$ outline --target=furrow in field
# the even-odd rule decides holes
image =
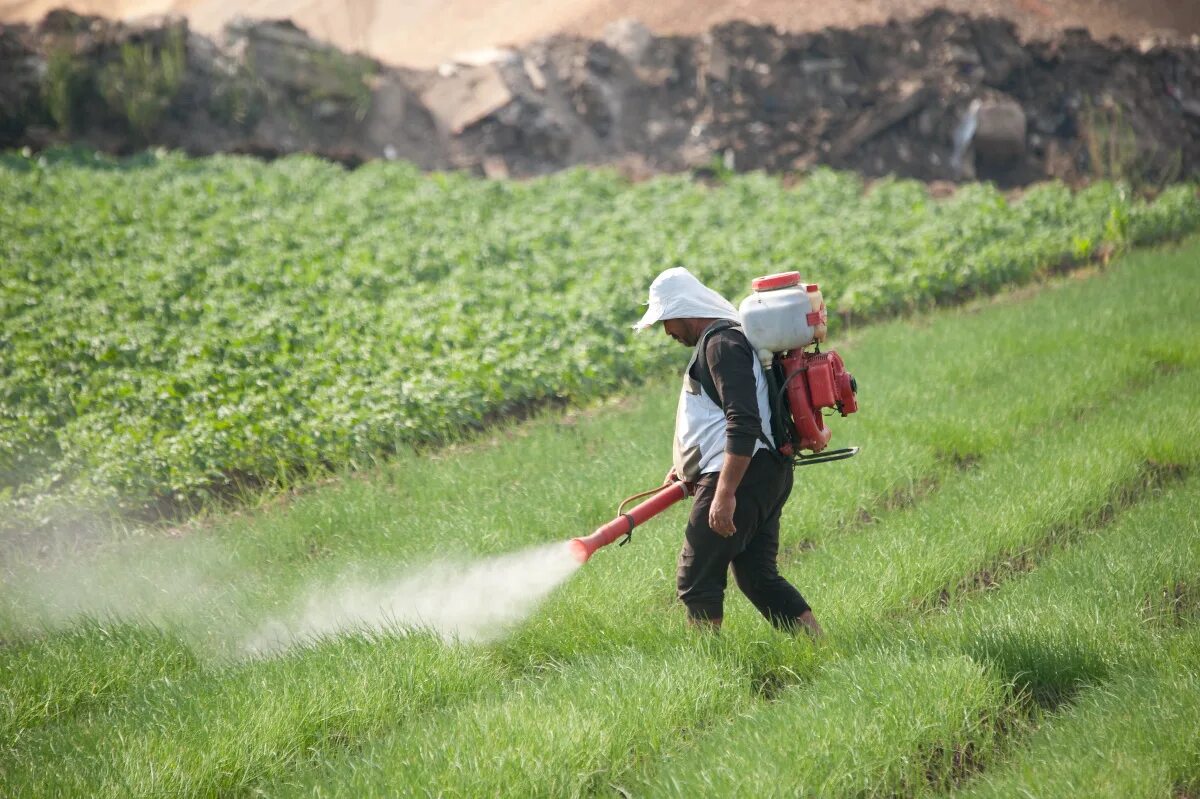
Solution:
[[[1119,382],[1108,380],[1093,390],[1059,407],[1048,407],[1039,421],[1019,430],[1001,420],[990,420],[998,429],[1008,431],[977,451],[934,450],[926,472],[871,499],[857,508],[853,517],[844,518],[825,534],[829,540],[863,531],[880,522],[888,515],[903,511],[930,499],[948,482],[955,480],[960,473],[976,469],[986,459],[1014,445],[1018,436],[1034,439],[1057,432],[1067,422],[1076,423],[1109,411],[1109,407],[1099,403],[1108,402],[1144,388],[1148,382],[1172,372],[1148,363],[1142,372],[1126,376]],[[820,539],[802,538],[780,549],[780,562],[790,561],[821,546]],[[1174,464],[1147,463],[1148,480],[1169,479]],[[984,571],[968,580],[960,587],[965,590],[980,580],[986,583],[990,575]],[[872,441],[873,446],[889,446],[896,442]],[[1129,487],[1127,493],[1140,491],[1140,484]],[[1127,504],[1129,500],[1124,494],[1115,500]]]
[[[1013,575],[1033,570],[1045,559],[1083,535],[1095,534],[1114,521],[1120,513],[1161,491],[1164,487],[1185,479],[1192,472],[1192,467],[1178,464],[1166,464],[1147,459],[1130,480],[1113,488],[1107,501],[1098,507],[1088,510],[1081,521],[1059,525],[1048,530],[1042,539],[1018,551],[999,553],[991,563],[958,582],[953,589],[943,589],[935,600],[937,605],[944,606],[952,604],[971,594],[991,590]]]
[[[1042,569],[951,611],[879,630],[878,639],[851,643],[849,658],[829,663],[818,678],[695,742],[653,769],[633,793],[651,796],[738,795],[917,795],[978,779],[986,796],[1041,795],[1067,796],[1124,795],[1111,788],[1150,783],[1156,790],[1123,794],[1153,796],[1194,774],[1195,749],[1179,742],[1189,736],[1189,713],[1200,700],[1200,685],[1195,678],[1196,634],[1148,629],[1142,621],[1143,596],[1200,568],[1200,529],[1190,513],[1200,495],[1200,480],[1172,486],[1082,542],[1048,560]],[[898,730],[876,737],[843,733],[864,728],[878,733],[894,715],[918,717],[909,707],[913,687],[888,691],[856,703],[835,676],[855,661],[879,669],[899,656],[910,658],[918,670],[933,669],[951,657],[963,657],[997,686],[1019,686],[1016,695],[1006,690],[965,715],[948,699],[934,705],[934,723],[898,724]],[[1071,731],[1054,756],[1065,765],[1077,753],[1086,763],[1072,764],[1058,790],[1044,791],[1054,760],[1043,753],[1059,737],[1050,732],[1063,718]],[[1049,691],[1070,693],[1075,704],[1059,706],[1035,735],[1026,696],[1045,699]],[[1157,724],[1148,746],[1144,736],[1123,753],[1122,742],[1131,731]],[[1089,752],[1088,724],[1100,724],[1099,747]],[[931,732],[935,745],[913,743],[914,730]],[[1180,703],[1159,692],[1168,686],[1187,693]],[[1122,699],[1152,699],[1139,708],[1120,707]],[[955,685],[937,684],[936,688],[955,696]],[[941,756],[932,762],[923,754],[931,751]],[[925,763],[924,778],[913,767]],[[1093,784],[1107,790],[1089,793]]]
[[[364,752],[354,758],[385,765],[380,769],[363,772],[351,767],[347,760],[325,777],[313,777],[314,784],[343,786],[345,778],[353,778],[356,792],[403,792],[413,784],[402,781],[417,773],[432,779],[450,795],[489,794],[506,784],[501,771],[489,771],[486,763],[520,761],[530,751],[518,742],[529,738],[524,733],[506,738],[504,720],[521,719],[521,728],[554,730],[559,710],[543,697],[572,693],[578,661],[561,652],[561,671],[537,686],[532,701],[519,686],[510,686],[498,696],[448,711],[451,720],[436,719],[366,742]],[[1003,503],[1004,513],[992,521],[1001,527],[1024,533],[1030,520],[1069,518],[1081,524],[1100,518],[1091,513],[1097,502],[1107,504],[1109,497],[1122,494],[1124,482],[1141,480],[1142,451],[1152,428],[1129,440],[1129,431],[1114,431],[1108,424],[1096,423],[1082,431],[1082,440],[1061,444],[1057,450],[1040,445],[1040,459],[1021,460],[1027,453],[1018,450],[1013,461],[981,465],[968,493],[954,497],[942,514],[955,512],[959,506],[980,506],[986,499],[1004,495],[1012,463],[1022,463],[1037,489],[1025,504]],[[881,762],[907,764],[898,771],[884,769],[883,791],[908,791],[916,775],[939,786],[960,778],[968,767],[964,753],[990,748],[1004,723],[1015,716],[999,675],[980,675],[982,703],[950,715],[953,723],[927,725],[930,737],[914,739],[896,733],[897,720],[875,733],[893,745]],[[798,641],[790,654],[770,641],[759,648],[771,654],[753,654],[754,644],[735,631],[731,637],[734,646],[744,646],[748,656],[728,673],[741,679],[741,695],[770,695],[783,703],[792,690],[785,686],[815,678],[813,691],[824,685],[828,674],[837,673],[844,665],[838,657],[809,653],[789,662],[788,656],[809,651]],[[437,738],[439,728],[474,729],[479,724],[484,731],[479,744],[485,753],[474,755],[476,744],[470,741],[449,762],[441,754],[414,752],[410,742]],[[1063,493],[1064,485],[1053,479],[1072,455],[1098,449],[1111,454],[1105,468],[1090,476],[1089,484]],[[913,585],[903,580],[895,602],[872,605],[870,596],[856,595],[858,600],[868,600],[854,609],[876,627],[894,625],[896,610],[911,616],[913,606],[903,598]],[[591,757],[584,740],[562,748],[538,749],[540,762],[553,773],[581,775],[571,765]],[[631,762],[643,761],[666,755],[656,739],[634,731],[626,736]],[[922,704],[945,712],[944,685],[906,682],[901,692],[922,698]],[[613,685],[623,680],[621,659],[599,660],[589,659],[587,669],[595,682]],[[638,654],[662,657],[681,642],[673,636],[640,637],[631,646],[650,644]],[[605,736],[616,722],[603,710],[584,709],[585,726]],[[837,727],[851,730],[872,729],[879,697],[865,704],[869,714],[862,718],[840,718]],[[723,741],[727,726],[721,718],[704,718],[703,725],[714,730],[708,734]],[[583,626],[568,612],[547,614],[561,623]],[[570,793],[596,786],[579,782],[555,784]],[[618,778],[625,767],[611,762],[601,770]],[[936,596],[937,576],[931,576],[923,594]],[[868,564],[852,582],[860,586],[870,574]],[[782,726],[811,722],[808,715],[802,714]],[[970,525],[958,525],[959,537],[974,533]],[[1038,541],[1038,531],[1051,528],[1033,526],[1029,541]],[[658,699],[645,695],[640,702],[652,708]],[[516,649],[529,653],[530,641],[525,639]],[[621,702],[638,703],[638,697],[622,695]],[[745,701],[740,710],[759,706],[758,701]],[[853,632],[842,639],[855,649]],[[395,763],[401,774],[389,773],[387,764]],[[1126,403],[1143,403],[1143,396],[1134,395]],[[692,790],[710,791],[709,785],[692,785]],[[1170,411],[1167,407],[1163,424],[1171,425]],[[826,714],[823,704],[817,710],[804,713]],[[521,784],[519,791],[534,790],[534,786]],[[1185,374],[1178,378],[1195,381],[1195,375]],[[698,722],[689,718],[689,730]],[[1120,402],[1112,410],[1124,410]],[[891,687],[878,695],[890,695]],[[814,729],[829,729],[813,723]],[[914,773],[912,763],[921,763]]]
[[[1047,719],[1039,729],[1020,744],[1009,761],[989,770],[952,795],[966,799],[985,799],[1033,795],[1061,797],[1065,799],[1154,799],[1161,797],[1185,798],[1200,792],[1200,753],[1196,748],[1200,707],[1200,634],[1188,631],[1163,641],[1161,657],[1154,663],[1110,679],[1101,686],[1082,690],[1070,708]]]
[[[886,614],[905,613],[909,607],[932,604],[977,573],[1084,527],[1111,514],[1114,506],[1145,495],[1145,487],[1163,469],[1157,463],[1174,463],[1187,470],[1200,461],[1200,444],[1178,431],[1200,429],[1200,412],[1189,399],[1200,389],[1200,370],[1187,369],[1151,383],[1056,436],[1026,441],[985,463],[927,502],[895,517],[869,535],[842,539],[810,554],[797,566],[799,584],[812,592],[815,608],[827,607],[830,618],[852,625],[866,608]],[[1152,415],[1141,414],[1150,401],[1158,402]]]
[[[639,540],[640,550],[636,554],[626,551],[611,553],[603,570],[598,560],[556,601],[551,603],[531,627],[546,623],[541,632],[530,634],[523,630],[496,650],[502,661],[535,675],[539,669],[553,671],[557,662],[567,668],[590,652],[594,655],[611,654],[631,646],[644,655],[665,652],[683,637],[677,612],[663,613],[659,611],[670,603],[669,576],[662,573],[662,561],[668,561],[676,545],[674,536],[651,537],[645,534]],[[551,501],[536,508],[548,518],[540,518],[537,513],[516,510],[519,503],[544,499],[543,488],[549,486],[552,499],[564,491],[561,482],[558,486],[539,477],[534,470],[534,461],[546,462],[563,461],[561,449],[556,450],[549,442],[562,436],[563,430],[550,428],[542,434],[535,433],[513,446],[517,451],[532,444],[533,457],[505,467],[501,461],[514,451],[504,446],[480,462],[450,468],[430,482],[443,481],[445,487],[453,488],[465,481],[480,485],[483,498],[481,514],[474,495],[460,506],[461,513],[470,516],[485,529],[514,531],[512,540],[493,534],[481,542],[471,537],[471,546],[498,551],[511,548],[514,542],[545,540],[583,515],[586,505],[600,506],[598,486],[608,490],[629,479],[629,474],[645,470],[645,466],[622,464],[611,453],[629,453],[628,428],[607,419],[611,426],[601,437],[589,432],[579,433],[574,441],[589,450],[588,474],[602,478],[588,488],[586,481],[577,477],[566,493],[582,487],[570,502],[556,508]],[[949,486],[959,501],[976,503],[997,498],[1018,501],[1013,495],[964,491],[963,486],[996,479],[997,474],[1022,474],[1008,458],[1000,470],[987,459],[954,476],[953,484],[923,498],[922,502],[896,510],[872,526],[868,536],[849,537],[877,540],[884,529],[897,528],[895,520],[925,514],[928,506],[947,503],[942,497]],[[795,651],[776,658],[775,654],[747,656],[737,672],[744,685],[771,685],[771,690],[813,674],[813,665]],[[1171,435],[1162,435],[1163,451],[1137,450],[1120,456],[1120,468],[1100,470],[1104,490],[1072,496],[1069,502],[1071,512],[1087,519],[1089,496],[1095,499],[1094,509],[1109,501],[1123,479],[1136,480],[1148,457],[1171,458]],[[360,546],[344,534],[353,529],[352,514],[329,507],[337,501],[325,497],[323,505],[309,506],[310,520],[319,519],[327,543]],[[1010,435],[1002,430],[986,430],[982,433],[974,432],[971,439],[955,434],[944,452],[966,453],[1004,443]],[[893,483],[903,477],[905,463],[926,462],[927,450],[909,448],[910,454],[870,473],[875,485]],[[938,585],[932,581],[916,594],[928,598],[990,562],[985,560],[964,561]],[[378,555],[380,548],[410,553],[404,525],[390,521],[390,541],[372,541],[361,553]],[[1098,413],[1118,418],[1137,418],[1131,413],[1132,405],[1112,404],[1103,393],[1090,401]],[[392,504],[376,497],[371,511],[387,525],[401,503]],[[447,524],[433,533],[454,540],[477,531],[478,527]],[[965,425],[976,422],[969,413],[965,418],[946,417],[932,427],[939,431],[966,429]],[[1095,424],[1087,428],[1088,439],[1081,446],[1120,447],[1117,438],[1093,436]],[[255,724],[270,726],[290,717],[267,706]],[[324,757],[324,752],[337,751],[344,740],[336,736],[314,746],[314,757]],[[220,719],[223,713],[234,717],[233,708],[245,701],[245,694],[230,692],[239,700],[226,702],[209,719]],[[1043,489],[1039,495],[1047,525],[1040,530],[1054,529],[1054,510]],[[909,613],[914,592],[899,592],[892,607],[902,614]],[[293,540],[292,531],[283,529],[279,541],[265,547],[278,546],[285,552],[299,543]],[[1180,366],[1176,371],[1155,369],[1156,378],[1174,380],[1187,376],[1188,371]],[[879,576],[867,570],[845,575],[855,584],[876,580]],[[1054,402],[1061,402],[1064,408],[1078,407],[1077,400],[1066,390],[1055,394]],[[998,414],[990,419],[999,428],[1008,428],[1021,418]],[[1170,396],[1174,391],[1195,389],[1187,383],[1165,388],[1156,380],[1150,385]],[[428,519],[421,518],[422,502],[405,506],[405,511],[429,526]],[[836,536],[822,551],[812,554],[819,562],[829,548],[847,544]],[[832,503],[838,513],[853,514],[855,505],[849,502]],[[203,702],[199,696],[185,696],[178,704],[199,707]],[[333,521],[320,519],[314,507],[340,514]],[[197,770],[191,779],[204,786],[213,778]],[[367,732],[351,740],[370,743],[378,733]],[[1028,442],[1020,442],[1021,452],[1030,456],[1037,448]],[[1185,429],[1189,420],[1176,412],[1176,430]],[[895,429],[895,442],[911,435],[911,429]],[[412,532],[425,536],[425,547],[431,539],[429,529],[422,531],[417,524]],[[257,772],[251,781],[271,779],[273,772]],[[197,683],[187,690],[200,695],[210,689]],[[642,411],[647,419],[670,413],[660,407],[655,414]],[[1083,390],[1104,381],[1078,383],[1073,388]],[[282,763],[295,762],[275,754],[260,753],[262,758],[276,757]],[[1006,509],[1010,521],[1024,519],[1011,508]],[[430,497],[445,499],[445,491],[430,491]],[[867,603],[868,615],[879,612],[879,607]],[[201,744],[198,749],[220,746],[216,741]],[[243,733],[236,733],[230,740],[249,740]],[[607,667],[593,666],[593,673],[599,676]],[[353,715],[359,711],[350,710],[349,722],[362,722]],[[570,640],[564,640],[563,628],[571,628]],[[502,708],[504,701],[488,699],[483,704],[497,703]],[[306,550],[313,538],[307,535],[303,540]],[[634,448],[649,451],[649,446],[643,442]],[[992,551],[993,559],[1008,549]],[[856,498],[851,491],[837,496]],[[803,567],[807,573],[811,565],[806,558]],[[888,490],[878,493],[885,503]],[[1055,435],[1060,437],[1069,431],[1055,430]],[[281,739],[286,752],[289,737]],[[417,492],[430,486],[418,483]],[[261,536],[251,546],[262,545]],[[223,722],[211,726],[224,730]],[[514,483],[517,487],[517,497],[512,496]],[[1023,412],[1038,415],[1029,407]],[[620,592],[614,592],[613,585],[621,586]],[[406,494],[412,489],[406,488],[397,493]],[[565,690],[548,685],[547,690]],[[282,563],[294,568],[295,561]],[[507,686],[501,693],[506,694],[512,686]],[[1131,365],[1141,360],[1130,358]],[[166,722],[166,729],[176,722]],[[964,536],[970,531],[958,530]],[[540,435],[540,441],[530,441]]]
[[[1199,638],[1190,618],[1177,616],[1173,587],[1200,571],[1200,525],[1193,513],[1200,496],[1200,480],[1193,478],[1125,516],[1112,528],[1051,560],[1025,580],[917,631],[936,650],[963,652],[1001,672],[1024,694],[1052,712],[1032,714],[1039,727],[1006,747],[1007,754],[970,786],[968,796],[1020,796],[1038,784],[1040,794],[1058,796],[1163,796],[1175,784],[1195,779],[1200,753],[1184,742],[1195,742],[1195,709],[1200,703],[1200,683],[1195,679]]]
[[[679,748],[652,765],[650,780],[631,779],[629,793],[640,796],[752,796],[775,797],[810,796],[908,796],[950,784],[973,765],[979,753],[993,749],[998,733],[997,718],[1008,714],[1011,702],[1002,680],[965,656],[933,656],[886,650],[853,654],[830,666],[811,686],[790,688],[774,703],[751,708],[698,740],[693,748]]]

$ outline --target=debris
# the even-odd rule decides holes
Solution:
[[[606,26],[604,30],[603,41],[633,64],[641,63],[654,40],[654,35],[647,27],[635,19],[629,18],[622,18]]]
[[[904,82],[894,95],[884,95],[887,99],[877,107],[869,109],[856,120],[849,130],[840,136],[830,147],[830,155],[835,158],[842,158],[853,152],[872,139],[905,119],[921,108],[931,97],[933,88],[912,82]]]
[[[507,164],[503,158],[499,156],[486,156],[482,161],[481,165],[485,176],[491,179],[507,179],[510,175]]]
[[[729,55],[719,43],[714,41],[711,35],[706,34],[702,39],[704,47],[704,73],[708,78],[727,83],[731,70],[731,60]]]
[[[452,60],[454,64],[466,67],[476,67],[513,62],[520,58],[520,54],[510,48],[485,48],[479,50],[464,52],[455,55]]]
[[[443,130],[456,136],[466,128],[510,103],[514,97],[496,66],[482,66],[462,70],[437,82],[421,95],[421,100]]]
[[[1021,43],[1011,22],[937,11],[915,19],[855,29],[789,33],[745,22],[719,24],[700,37],[656,36],[637,20],[621,20],[605,29],[603,42],[560,34],[517,49],[495,48],[460,54],[434,71],[395,68],[321,44],[289,22],[235,22],[221,44],[186,31],[186,62],[180,97],[149,143],[197,153],[235,151],[276,155],[299,150],[323,153],[349,163],[383,156],[410,160],[427,169],[460,168],[515,176],[536,175],[578,164],[636,164],[637,171],[701,169],[727,158],[739,170],[801,171],[821,163],[858,170],[868,176],[891,174],[928,180],[963,180],[979,175],[1009,186],[1053,176],[1070,180],[1089,177],[1087,152],[1095,98],[1112,97],[1110,134],[1136,138],[1136,153],[1172,153],[1179,178],[1200,175],[1200,42],[1154,41],[1145,52],[1119,41],[1096,42],[1084,31],[1068,31],[1047,41]],[[160,48],[167,30],[57,12],[35,27],[0,27],[0,148],[39,147],[68,140],[120,152],[138,146],[95,90],[94,73],[115,60],[126,41]],[[52,53],[63,53],[65,43],[84,76],[70,124],[55,126],[41,86]]]
[[[995,165],[1010,163],[1024,155],[1027,120],[1021,105],[1010,98],[1002,98],[984,101],[978,109],[978,124],[973,140],[976,157]]]
[[[546,80],[544,75],[536,63],[530,59],[526,58],[522,60],[522,65],[526,75],[534,89],[539,92],[545,91],[546,86]]]

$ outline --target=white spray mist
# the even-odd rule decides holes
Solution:
[[[111,620],[140,621],[175,627],[206,625],[218,611],[234,606],[240,573],[233,556],[212,540],[158,541],[137,540],[99,551],[86,551],[60,558],[44,566],[26,563],[0,569],[0,615],[25,629],[54,628],[65,625],[82,616]]]
[[[249,655],[275,654],[304,641],[342,632],[416,628],[432,631],[447,640],[474,642],[492,640],[528,616],[552,590],[571,576],[581,565],[567,543],[557,543],[468,563],[436,562],[392,580],[368,583],[350,579],[309,592],[289,618],[269,621],[245,641],[244,650]]]

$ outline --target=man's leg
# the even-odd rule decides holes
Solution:
[[[778,545],[778,528],[776,524],[774,534],[767,530],[759,530],[745,551],[731,562],[738,586],[764,617],[777,627],[791,629],[801,626],[812,635],[821,635],[821,629],[811,609],[798,590],[779,574],[776,560]]]
[[[791,491],[793,475],[790,467],[784,466],[770,478],[748,488],[764,494],[756,498],[768,509],[758,528],[753,533],[744,551],[732,560],[732,567],[738,586],[764,617],[777,627],[793,630],[800,626],[813,636],[822,635],[822,630],[811,609],[798,590],[779,574],[777,562],[780,524],[782,509]]]
[[[723,614],[723,601],[729,565],[735,550],[732,538],[727,539],[712,531],[708,524],[708,515],[715,489],[715,475],[705,475],[697,485],[693,504],[685,532],[685,540],[678,559],[677,578],[677,593],[687,610],[689,622],[699,627],[713,629],[720,628]]]

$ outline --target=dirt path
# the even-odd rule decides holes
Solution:
[[[290,18],[315,36],[348,49],[365,51],[387,62],[430,68],[459,52],[506,44],[522,44],[559,31],[597,37],[606,24],[623,17],[636,17],[659,33],[698,34],[718,22],[739,19],[772,24],[784,30],[812,30],[830,26],[844,27],[883,22],[890,17],[913,17],[938,5],[962,12],[1003,16],[1016,22],[1025,37],[1040,38],[1065,27],[1088,27],[1096,37],[1119,35],[1132,40],[1161,29],[1187,35],[1200,34],[1200,3],[1195,0],[850,0],[840,3],[800,0],[559,0],[552,3],[535,0],[410,0],[400,3],[381,0],[61,0],[0,0],[0,22],[34,21],[61,5],[82,12],[129,19],[144,14],[177,13],[187,15],[196,30],[214,35],[237,14],[258,18]]]

